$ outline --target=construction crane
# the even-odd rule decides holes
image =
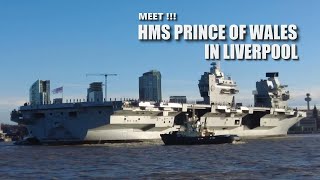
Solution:
[[[105,101],[107,101],[107,82],[108,76],[116,76],[119,74],[110,74],[104,73],[106,74],[100,73],[101,74],[97,73],[99,74],[86,74],[86,77],[91,76],[104,76],[105,78]]]

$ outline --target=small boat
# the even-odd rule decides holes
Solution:
[[[193,133],[180,131],[174,131],[167,134],[160,134],[161,138],[165,145],[192,145],[211,144],[217,144],[232,143],[238,141],[240,141],[240,137],[236,135],[220,135],[212,136],[214,135],[208,136],[201,136],[197,133]]]

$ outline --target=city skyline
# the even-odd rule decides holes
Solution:
[[[316,1],[301,2],[295,1],[270,1],[259,8],[252,2],[247,3],[239,2],[211,2],[195,4],[191,7],[185,3],[172,2],[168,3],[162,2],[149,3],[142,1],[130,6],[123,7],[129,1],[121,1],[112,3],[101,1],[94,3],[83,1],[59,1],[51,2],[31,1],[20,3],[1,1],[0,6],[0,20],[2,24],[0,30],[0,58],[3,65],[0,68],[1,93],[0,98],[0,123],[12,123],[9,119],[11,111],[28,101],[30,85],[38,79],[47,79],[51,81],[51,89],[63,86],[65,99],[86,98],[86,90],[90,82],[98,81],[103,82],[103,77],[86,77],[86,73],[116,73],[120,75],[108,79],[108,97],[115,98],[135,98],[139,97],[138,77],[144,72],[154,69],[160,70],[162,77],[162,92],[164,100],[168,100],[170,96],[180,95],[185,96],[189,99],[200,99],[197,83],[204,71],[209,71],[211,61],[204,60],[204,42],[142,42],[138,40],[138,24],[143,23],[138,20],[138,12],[175,12],[178,16],[177,24],[297,24],[299,28],[299,39],[297,43],[300,60],[296,62],[290,62],[269,60],[265,62],[237,61],[221,61],[221,68],[237,82],[240,93],[236,97],[236,101],[253,104],[253,97],[252,92],[255,88],[255,82],[265,78],[265,73],[278,71],[281,83],[289,85],[288,89],[292,97],[288,104],[293,107],[300,106],[306,107],[305,94],[310,92],[312,100],[309,106],[320,105],[320,85],[319,73],[316,67],[320,65],[317,55],[318,50],[317,43],[320,39],[317,31],[320,25],[315,23],[320,15],[318,9],[320,2]]]

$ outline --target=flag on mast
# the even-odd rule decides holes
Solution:
[[[54,94],[63,93],[63,86],[59,87],[55,89],[52,90],[53,95]]]

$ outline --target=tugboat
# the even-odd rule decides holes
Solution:
[[[217,135],[215,136],[213,132],[208,132],[205,123],[203,129],[201,126],[200,120],[194,120],[197,118],[194,113],[195,111],[193,107],[192,118],[186,118],[189,120],[185,124],[186,129],[183,131],[172,131],[168,134],[160,134],[161,138],[165,145],[192,145],[213,144],[218,144],[231,143],[235,142],[240,141],[240,137],[236,135]]]
[[[235,135],[221,135],[213,136],[215,135],[209,136],[201,136],[197,134],[188,133],[181,131],[173,131],[168,134],[160,134],[161,138],[165,145],[192,145],[211,144],[217,144],[232,143],[240,140],[239,136]]]

